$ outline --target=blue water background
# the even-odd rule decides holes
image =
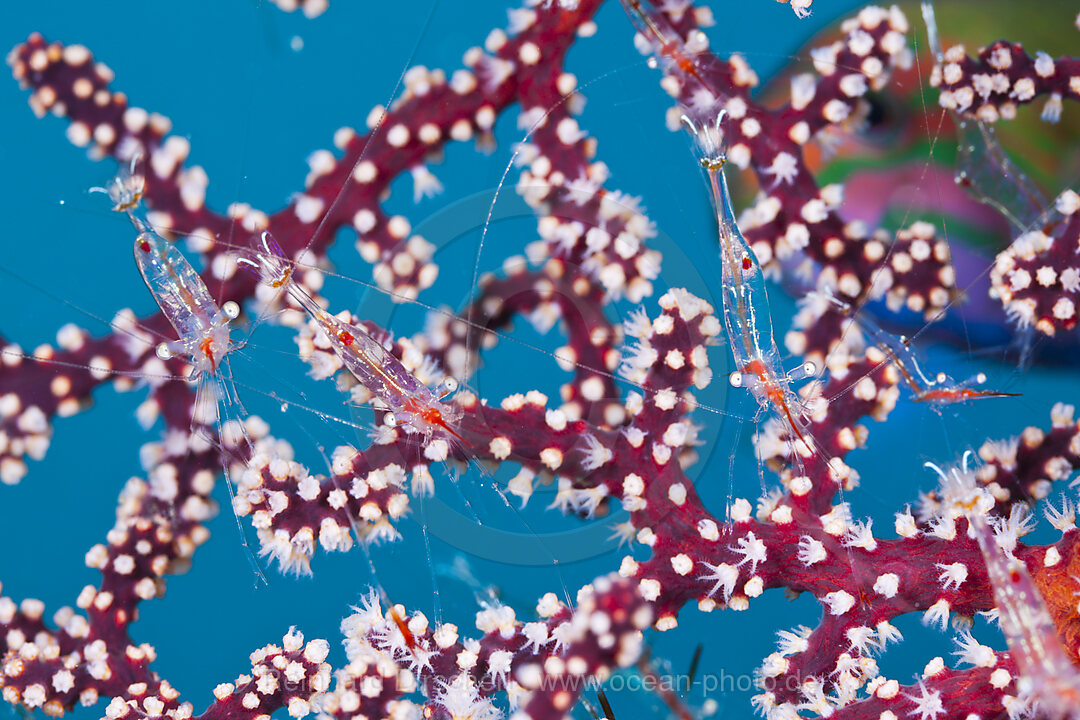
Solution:
[[[361,126],[373,105],[386,102],[416,45],[415,63],[455,70],[464,51],[506,20],[501,3],[440,3],[429,21],[430,2],[351,3],[338,0],[316,21],[240,0],[212,3],[22,3],[0,10],[0,44],[9,49],[35,29],[51,40],[85,44],[117,73],[113,88],[128,93],[131,103],[169,116],[211,178],[207,202],[218,211],[239,200],[273,212],[302,186],[307,154],[330,145],[340,125]],[[154,306],[130,259],[130,228],[86,189],[106,182],[116,166],[92,162],[64,139],[65,120],[34,118],[15,82],[0,81],[0,197],[5,219],[0,264],[28,282],[0,276],[0,335],[29,349],[54,339],[58,327],[71,321],[100,334],[105,320],[126,306],[145,316]],[[256,590],[227,505],[187,575],[169,578],[166,597],[143,605],[131,636],[158,649],[156,669],[202,711],[212,699],[211,688],[249,669],[247,654],[297,625],[308,636],[330,639],[334,665],[341,665],[338,623],[372,580],[361,554],[316,555],[315,578],[284,578],[271,568],[271,587]],[[141,475],[137,448],[156,436],[139,428],[132,415],[145,392],[117,393],[110,387],[97,391],[93,409],[57,423],[50,452],[17,487],[0,487],[0,578],[5,596],[42,598],[50,615],[99,578],[83,564],[84,553],[112,527],[116,497],[128,477]],[[703,186],[682,138],[662,129],[666,98],[630,43],[630,26],[617,3],[609,2],[598,16],[598,33],[575,44],[566,67],[588,86],[582,126],[599,139],[599,156],[613,170],[609,186],[640,197],[658,228],[666,263],[649,311],[664,287],[686,286],[708,298],[715,292],[714,227]],[[432,559],[437,567],[465,558],[482,587],[490,585],[528,621],[540,593],[574,588],[618,566],[622,552],[603,542],[610,518],[583,524],[543,510],[553,492],[539,489],[522,523],[474,473],[462,479],[460,493],[442,476],[437,500],[427,501]],[[1080,397],[1067,369],[1016,374],[1010,365],[981,366],[1024,398],[955,409],[943,417],[904,401],[885,425],[870,424],[870,449],[851,458],[863,477],[863,487],[849,494],[857,517],[873,516],[878,533],[890,537],[892,513],[934,484],[921,462],[946,460],[987,438],[1013,435],[1030,423],[1046,427],[1051,404]],[[509,113],[497,123],[498,149],[486,156],[467,144],[451,144],[433,170],[446,187],[442,195],[413,207],[411,178],[398,180],[386,209],[405,214],[428,239],[440,245],[441,280],[425,299],[459,306],[474,266],[479,228],[520,131]],[[683,612],[676,632],[648,635],[656,656],[670,659],[672,672],[684,672],[697,643],[704,644],[702,672],[734,677],[735,692],[714,694],[722,717],[749,717],[748,676],[774,647],[774,631],[819,620],[817,603],[772,592],[754,601],[745,614]],[[248,351],[263,366],[241,362],[238,372],[249,408],[267,418],[315,471],[323,469],[314,443],[332,447],[354,438],[294,408],[285,413],[258,392],[275,390],[332,414],[349,415],[330,385],[307,381],[288,334],[264,326]],[[816,0],[812,18],[797,22],[788,6],[756,0],[716,12],[720,23],[710,33],[714,49],[742,51],[765,79],[812,33],[859,3]],[[407,521],[402,542],[373,552],[381,580],[395,601],[457,623],[469,635],[478,592],[455,571],[438,571],[436,597],[420,523]],[[705,445],[693,474],[707,505],[719,514],[730,494],[754,499],[762,482],[748,442],[754,425],[701,412]],[[477,385],[493,402],[511,392],[538,388],[556,398],[562,375],[547,356],[505,342],[489,355]],[[512,170],[481,259],[481,269],[493,269],[535,237],[535,225],[511,189],[518,173]],[[330,280],[326,292],[336,307],[364,307],[397,333],[410,334],[422,328],[423,311],[411,306],[395,311],[354,284]],[[947,636],[933,632],[889,651],[880,662],[885,673],[906,683],[932,656],[950,652]],[[616,716],[664,716],[651,694],[613,693]],[[721,375],[702,400],[750,419],[754,406],[729,393]],[[369,270],[356,256],[346,231],[330,256],[342,272],[368,281]],[[928,357],[962,378],[973,371],[963,349],[932,348]],[[792,301],[776,290],[770,299],[779,337],[792,315]],[[520,319],[514,332],[552,349],[561,344],[556,334],[541,338]],[[906,634],[921,637],[917,616],[897,622]],[[718,375],[727,371],[725,349],[710,352]],[[476,534],[463,494],[488,527]],[[100,707],[76,713],[83,718],[100,717]],[[548,548],[565,560],[554,570]],[[632,306],[623,302],[612,312],[623,316]]]

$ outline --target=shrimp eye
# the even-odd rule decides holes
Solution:
[[[349,346],[353,343],[355,339],[353,335],[346,331],[343,330],[338,333],[338,338],[344,345]]]
[[[742,266],[744,271],[748,271],[752,269],[753,265],[753,262],[749,256],[744,256],[742,260]]]
[[[140,250],[146,253],[150,252],[151,248],[150,244],[145,240],[140,240],[138,246]]]
[[[450,376],[446,376],[435,389],[435,396],[441,401],[458,390],[459,385],[456,379]]]

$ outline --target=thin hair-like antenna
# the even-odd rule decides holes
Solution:
[[[326,208],[307,242],[295,257],[303,257],[318,237],[345,196],[347,190],[354,181],[353,176],[356,170],[364,159],[372,142],[379,133],[390,111],[391,106],[416,56],[419,52],[422,43],[432,25],[439,0],[434,0],[419,35],[384,107],[384,112],[380,113],[378,120],[368,134],[367,138],[349,172],[332,200]],[[252,323],[249,333],[254,331],[265,319],[261,313]],[[267,308],[271,308],[281,289],[267,304]]]

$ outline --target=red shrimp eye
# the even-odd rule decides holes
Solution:
[[[339,340],[346,346],[350,346],[354,340],[354,336],[348,332],[343,330],[338,335]]]
[[[149,243],[145,240],[141,240],[138,246],[140,250],[144,252],[149,253],[151,249]]]
[[[752,269],[753,263],[749,256],[744,256],[742,260],[742,266],[744,271],[748,271]]]

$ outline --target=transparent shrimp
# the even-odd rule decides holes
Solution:
[[[322,308],[293,278],[294,266],[284,258],[280,249],[268,233],[262,233],[262,246],[254,252],[254,257],[240,257],[237,262],[258,274],[262,283],[274,288],[282,288],[318,323],[330,342],[332,349],[352,375],[387,406],[389,413],[384,419],[387,424],[420,434],[428,441],[437,433],[444,432],[464,445],[469,445],[455,428],[464,413],[459,407],[442,401],[458,388],[457,380],[447,377],[434,391],[418,379],[380,343],[366,333],[357,333],[356,328],[347,325]]]
[[[226,354],[242,346],[230,339],[230,324],[239,314],[239,306],[231,301],[218,305],[195,270],[173,243],[150,231],[142,231],[135,240],[135,258],[143,278],[163,313],[178,334],[178,340],[158,344],[156,352],[163,360],[182,355],[188,358],[194,370],[192,378],[196,380],[206,374],[217,374]]]
[[[1020,232],[1027,232],[1038,220],[1049,204],[1037,186],[1015,166],[998,141],[993,125],[949,108],[957,129],[958,141],[957,167],[954,178],[957,184],[974,199],[993,208]],[[925,0],[921,7],[928,38],[928,44],[937,64],[934,77],[940,77],[941,69],[949,59],[941,46],[933,3]]]
[[[185,356],[191,369],[188,380],[197,384],[196,399],[192,415],[193,428],[214,424],[218,437],[222,438],[222,407],[227,420],[235,420],[239,401],[230,371],[222,372],[230,353],[241,348],[243,343],[233,342],[230,336],[231,322],[240,315],[239,305],[231,300],[219,306],[194,268],[175,245],[153,231],[145,220],[137,214],[143,193],[144,179],[136,170],[139,159],[138,155],[114,179],[107,188],[94,188],[108,194],[114,203],[114,210],[125,213],[138,232],[134,245],[135,260],[144,281],[160,309],[177,334],[177,340],[158,343],[155,353],[163,360]],[[226,451],[226,443],[221,442],[222,463],[231,502],[235,505],[234,489],[229,473],[229,455],[238,453],[245,463],[251,444]],[[245,551],[258,580],[265,584],[266,580],[255,560],[238,515],[237,524]],[[229,423],[242,428],[242,423]]]
[[[458,389],[457,379],[447,377],[433,390],[423,383],[377,341],[366,333],[344,323],[323,309],[305,289],[295,282],[293,275],[296,266],[284,257],[280,248],[269,233],[264,231],[261,237],[261,246],[247,256],[238,257],[237,263],[258,275],[261,282],[272,288],[283,289],[318,323],[346,369],[389,408],[383,422],[409,432],[421,434],[427,444],[437,434],[443,435],[442,440],[457,441],[457,450],[485,475],[489,473],[478,459],[469,442],[459,432],[464,410],[460,407],[443,401]],[[504,490],[492,481],[491,486],[505,505],[541,543],[555,567],[559,567],[559,560],[526,519],[510,501]],[[477,524],[483,524],[466,496],[462,492],[461,496]],[[560,574],[559,579],[568,606],[573,606],[565,581]],[[400,618],[394,617],[394,622],[399,624]]]
[[[739,229],[724,171],[727,161],[724,127],[728,97],[718,93],[701,93],[694,99],[694,108],[682,106],[681,120],[692,136],[694,151],[708,178],[718,229],[721,265],[721,296],[724,325],[736,370],[729,377],[731,386],[748,388],[757,403],[759,416],[770,410],[777,417],[787,433],[793,463],[798,466],[810,458],[831,464],[832,458],[811,433],[811,411],[793,389],[795,382],[818,375],[819,367],[809,359],[787,373],[774,335],[764,274],[754,252]],[[640,0],[621,0],[634,25],[658,61],[698,80],[703,88],[713,89],[713,84],[703,76],[704,67],[692,56],[688,47],[659,15],[646,10]],[[854,568],[853,545],[846,548],[850,565]],[[844,482],[838,480],[837,488],[843,498]],[[767,495],[762,477],[762,494]],[[860,592],[864,606],[866,596]]]
[[[619,0],[635,27],[648,44],[652,47],[653,53],[661,62],[676,66],[683,72],[694,76],[704,84],[708,85],[698,72],[695,62],[683,49],[683,44],[678,37],[670,37],[663,22],[658,22],[656,18],[650,14],[639,0]]]
[[[727,157],[721,148],[723,133],[721,126],[725,113],[721,110],[716,113],[714,126],[700,127],[685,114],[683,120],[693,136],[700,163],[708,175],[719,231],[723,317],[736,368],[729,378],[732,385],[749,389],[761,408],[770,408],[785,421],[794,435],[813,451],[814,447],[808,439],[809,413],[791,387],[794,382],[817,374],[817,369],[813,362],[805,362],[790,373],[785,373],[780,353],[774,337],[763,272],[752,250],[737,225],[724,172]]]
[[[738,228],[723,169],[727,161],[723,146],[723,99],[716,99],[705,113],[693,113],[685,107],[682,119],[692,136],[700,164],[708,176],[719,229],[723,317],[736,368],[729,378],[732,385],[749,389],[762,409],[772,409],[804,445],[812,451],[815,447],[808,438],[809,413],[791,387],[792,383],[817,374],[817,367],[811,362],[805,362],[789,374],[784,371],[780,352],[774,338],[763,272],[752,250]],[[651,14],[639,0],[620,0],[639,33],[652,48],[653,55],[661,61],[697,78],[706,88],[710,85],[699,72],[697,65],[679,38],[670,36],[663,22]]]
[[[970,536],[975,538],[984,561],[998,611],[999,624],[1020,675],[1017,685],[1022,699],[1042,716],[1056,719],[1080,720],[1080,670],[1071,661],[1047,607],[1025,564],[999,545],[995,532],[985,513],[993,504],[993,497],[979,487],[968,465],[972,452],[964,454],[961,468],[954,467],[947,473],[933,463],[925,463],[941,477],[943,495],[951,510],[967,518]]]
[[[163,360],[178,356],[187,356],[193,369],[191,380],[196,381],[205,374],[215,374],[228,353],[243,346],[230,340],[230,323],[241,313],[237,303],[230,301],[219,306],[196,271],[175,245],[154,232],[146,221],[137,214],[143,193],[144,179],[136,170],[140,157],[136,155],[129,166],[122,169],[107,188],[94,188],[95,191],[106,192],[114,202],[114,211],[126,213],[138,232],[134,245],[134,256],[143,279],[159,307],[178,335],[177,341],[159,343],[155,351]]]
[[[926,375],[919,362],[911,339],[905,336],[895,336],[885,331],[866,315],[856,313],[853,306],[827,293],[826,297],[837,309],[840,314],[853,319],[871,343],[875,345],[886,357],[885,362],[890,363],[897,369],[903,382],[911,389],[913,402],[944,405],[988,398],[1019,397],[1019,393],[975,389],[970,385],[983,383],[987,380],[985,374],[979,373],[966,381],[957,382],[944,372],[939,372],[931,378]]]

